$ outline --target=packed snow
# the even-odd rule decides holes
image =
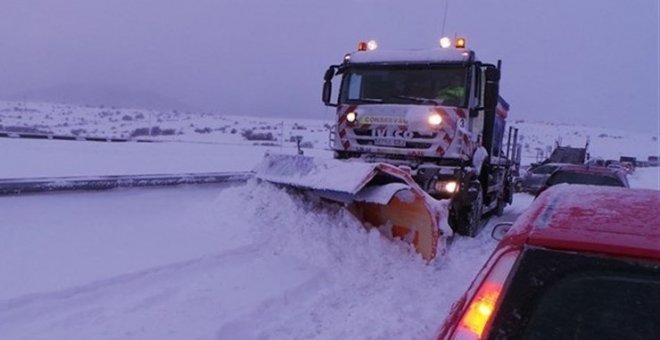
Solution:
[[[428,264],[405,243],[388,240],[375,230],[365,231],[351,215],[335,206],[309,200],[266,183],[251,180],[246,183],[142,189],[121,189],[104,192],[57,193],[0,197],[0,321],[0,339],[334,339],[338,338],[405,339],[432,338],[454,302],[465,290],[496,244],[489,234],[495,222],[515,220],[534,201],[531,195],[517,193],[501,218],[493,218],[477,238],[454,237],[446,253]],[[200,134],[183,128],[174,118],[168,123],[182,128],[182,133],[163,143],[108,143],[0,138],[0,178],[193,172],[250,171],[260,162],[266,152],[296,154],[295,146],[285,136],[282,143],[256,143],[227,132],[228,139],[220,132]],[[660,168],[640,168],[628,178],[632,186],[660,190]],[[640,156],[657,153],[657,142],[642,150],[635,138],[617,140],[621,147],[607,151],[612,155],[627,153],[636,145]],[[321,139],[303,149],[306,155],[328,159],[332,156]],[[259,119],[241,118],[228,123],[250,131],[259,131]],[[539,124],[538,136],[549,136],[538,144],[551,145],[558,126],[549,126],[544,131]],[[318,121],[298,125],[291,133],[314,130],[327,135]],[[96,121],[86,124],[88,130],[111,131]],[[0,113],[4,125],[11,120]],[[317,141],[311,133],[303,139]]]

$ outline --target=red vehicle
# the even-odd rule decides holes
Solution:
[[[454,305],[439,334],[440,339],[660,339],[660,219],[660,191],[606,187],[557,185],[542,193],[526,213],[520,217],[503,238],[465,295]]]

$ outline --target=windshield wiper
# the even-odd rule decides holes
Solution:
[[[380,103],[384,102],[384,100],[379,98],[359,98],[358,100],[363,102],[376,103]]]
[[[410,100],[416,103],[431,103],[438,104],[438,99],[420,97],[412,96],[400,95],[396,95],[392,97],[394,98]]]

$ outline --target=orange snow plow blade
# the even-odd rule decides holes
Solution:
[[[395,195],[386,205],[373,203],[355,202],[354,203],[358,218],[362,220],[365,226],[389,226],[388,236],[399,238],[412,244],[418,253],[420,253],[424,259],[429,260],[435,257],[438,238],[439,237],[437,225],[434,220],[434,216],[429,212],[423,198],[416,196],[412,202],[407,202]]]
[[[284,155],[266,155],[263,162],[255,169],[257,178],[273,183],[313,193],[324,199],[341,204],[359,220],[365,228],[377,228],[387,237],[400,239],[411,244],[425,260],[431,260],[437,255],[439,240],[443,233],[439,227],[439,221],[446,220],[446,210],[443,205],[426,194],[414,181],[408,172],[390,164],[356,162],[333,160],[319,160],[312,157]]]

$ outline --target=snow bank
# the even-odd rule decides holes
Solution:
[[[644,188],[651,189],[660,190],[660,167],[650,167],[646,168],[637,168],[634,173],[628,176],[629,184],[631,188]]]
[[[488,244],[494,244],[487,236],[474,240],[461,240],[454,244],[451,257],[439,260],[429,266],[404,242],[390,242],[375,230],[367,231],[344,210],[319,204],[302,196],[291,195],[282,190],[254,182],[245,187],[225,190],[218,202],[241,210],[256,242],[264,248],[263,256],[292,258],[318,268],[324,277],[324,282],[309,291],[299,290],[300,298],[289,297],[287,309],[279,305],[257,311],[248,318],[224,326],[219,333],[221,338],[429,338],[436,331],[451,304],[461,293],[491,248]]]

